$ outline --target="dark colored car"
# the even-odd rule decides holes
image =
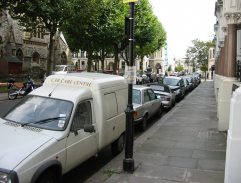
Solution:
[[[168,76],[163,79],[163,84],[167,85],[171,88],[172,92],[174,92],[176,95],[176,101],[178,101],[182,100],[185,96],[185,86],[183,78],[174,76]]]
[[[195,85],[195,80],[190,76],[185,76],[184,79],[186,79],[188,81],[189,87],[189,92],[193,90],[196,86]]]

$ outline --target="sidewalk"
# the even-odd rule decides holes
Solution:
[[[196,89],[151,127],[134,141],[134,152],[135,170],[133,175],[122,171],[122,164],[124,157],[124,151],[85,182],[86,183],[99,183],[103,182],[108,183],[191,183],[224,183],[225,158],[226,150],[226,134],[218,131],[217,108],[214,94],[213,81],[207,81],[200,84]]]

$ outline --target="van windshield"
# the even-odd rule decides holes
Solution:
[[[27,125],[31,126],[45,129],[50,130],[60,131],[64,130],[67,126],[69,121],[73,106],[73,103],[69,101],[62,100],[37,96],[27,95],[14,107],[3,117],[3,119],[20,124],[23,126]]]

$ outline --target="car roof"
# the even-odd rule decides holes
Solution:
[[[163,79],[168,78],[179,79],[180,81],[181,77],[175,76],[168,76]]]
[[[152,89],[148,86],[142,85],[133,85],[133,89],[137,89],[141,90],[148,89]]]

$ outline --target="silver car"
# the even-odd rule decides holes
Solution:
[[[153,90],[159,99],[160,97],[162,101],[161,101],[164,108],[168,108],[169,109],[173,107],[174,105],[175,107],[176,98],[175,100],[176,94],[174,92],[173,93],[171,89],[168,85],[160,84],[156,84],[155,83],[147,85],[150,86]]]
[[[133,85],[133,91],[132,98],[134,113],[134,123],[140,125],[140,129],[143,131],[146,129],[148,120],[155,115],[159,116],[160,117],[163,111],[162,103],[160,97],[159,100],[153,90],[149,87],[141,85]]]

